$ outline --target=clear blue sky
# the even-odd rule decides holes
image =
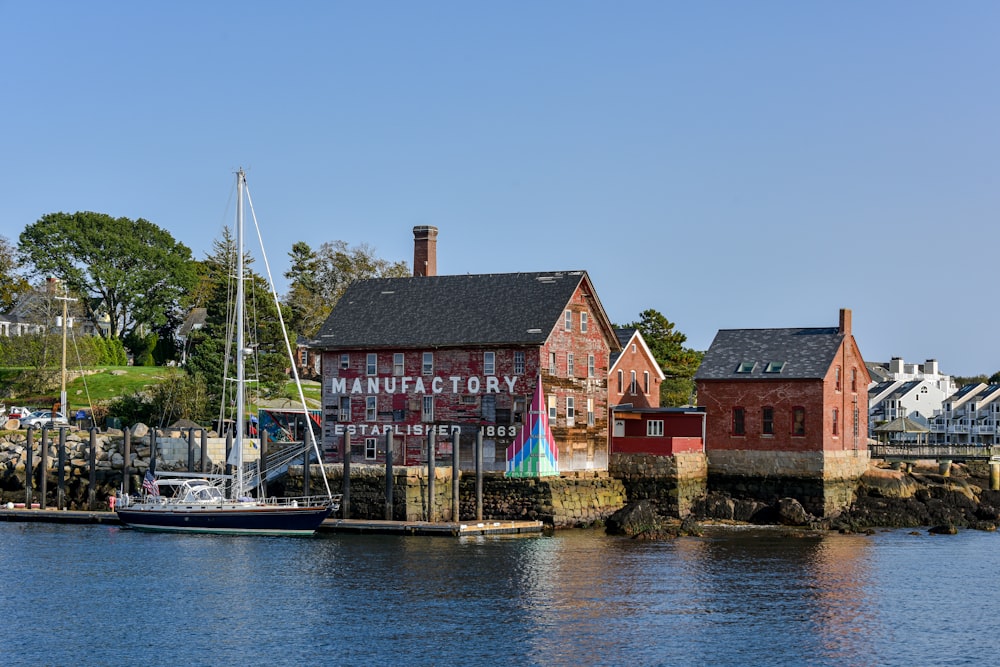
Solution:
[[[853,308],[855,335],[866,360],[938,358],[942,371],[962,375],[1000,371],[1000,311],[995,304],[1000,202],[1000,2],[294,2],[38,2],[0,0],[3,135],[0,162],[0,234],[15,242],[22,229],[48,212],[87,210],[153,221],[203,258],[229,218],[233,169],[244,165],[272,261],[282,273],[293,241],[370,243],[384,259],[412,261],[412,226],[439,227],[438,270],[442,274],[586,269],[612,321],[628,323],[649,307],[665,314],[698,350],[707,348],[718,328],[836,326],[839,307]]]

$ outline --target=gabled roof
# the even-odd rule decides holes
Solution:
[[[838,327],[825,328],[735,329],[718,331],[695,376],[696,380],[731,379],[735,380],[788,379],[824,379],[845,337]]]
[[[640,346],[644,353],[652,363],[656,373],[657,377],[661,380],[665,379],[665,375],[653,355],[639,329],[632,327],[628,328],[615,328],[615,334],[621,349],[612,351],[609,357],[609,374],[614,370],[619,360],[633,341]]]
[[[409,278],[380,278],[357,281],[350,285],[333,309],[311,346],[318,348],[394,348],[494,345],[540,345],[546,342],[554,327],[562,322],[563,313],[578,287],[583,286],[593,299],[592,326],[603,326],[610,345],[614,348],[614,336],[610,322],[595,294],[585,271],[430,276]]]

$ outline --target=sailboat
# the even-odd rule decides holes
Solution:
[[[324,475],[326,495],[295,498],[273,498],[253,497],[252,480],[262,478],[261,472],[254,473],[246,468],[243,461],[245,428],[242,418],[246,396],[245,359],[247,352],[244,330],[245,309],[244,286],[244,219],[243,206],[246,187],[245,173],[241,168],[237,173],[236,257],[235,340],[235,403],[239,416],[230,461],[233,475],[170,472],[162,474],[155,473],[155,451],[142,486],[142,495],[137,498],[123,497],[116,507],[117,516],[126,526],[140,530],[197,533],[257,534],[266,535],[309,535],[314,533],[328,516],[339,507],[340,496],[334,496]],[[306,447],[303,453],[303,463],[308,465],[310,449],[322,460],[314,433],[312,420],[307,418]],[[308,414],[295,363],[291,366],[304,414]],[[291,360],[291,346],[282,321],[286,350]]]

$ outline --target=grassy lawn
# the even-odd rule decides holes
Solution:
[[[90,408],[90,403],[98,404],[120,396],[147,389],[170,377],[184,373],[182,369],[175,367],[103,367],[95,369],[97,373],[75,378],[67,383],[67,397],[70,412]],[[321,387],[319,382],[303,381],[302,386],[308,404],[312,407],[318,407],[320,401]],[[298,395],[292,382],[288,382],[281,395],[297,403]],[[18,369],[0,368],[0,385],[16,376]],[[17,398],[9,398],[4,400],[8,406],[23,404]],[[58,396],[59,389],[46,393],[54,397]],[[41,405],[31,405],[28,407],[46,407]]]

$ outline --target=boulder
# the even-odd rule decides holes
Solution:
[[[642,500],[629,504],[612,514],[606,521],[606,533],[610,535],[620,535],[635,537],[648,532],[662,532],[664,522],[651,501],[647,500]]]
[[[778,501],[776,509],[778,522],[782,525],[789,526],[806,526],[816,520],[813,516],[806,511],[799,501],[793,498],[783,498]]]
[[[133,425],[131,428],[132,438],[143,438],[147,435],[149,431],[148,426],[140,422]]]
[[[4,426],[4,430],[16,430],[20,429],[20,420],[16,419],[7,419]]]

